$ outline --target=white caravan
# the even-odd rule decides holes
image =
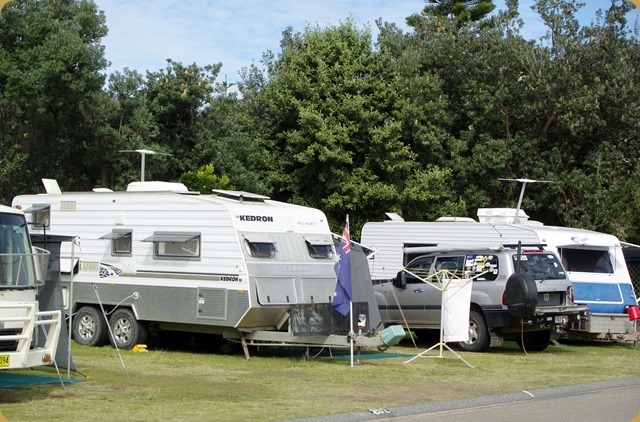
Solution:
[[[614,236],[592,231],[563,227],[547,226],[535,221],[531,221],[523,211],[509,208],[478,209],[478,220],[461,217],[443,217],[434,222],[406,222],[394,214],[387,214],[393,219],[382,222],[367,222],[363,228],[361,240],[363,244],[379,250],[369,264],[373,282],[392,279],[414,255],[404,253],[405,248],[429,246],[482,246],[488,244],[514,244],[520,241],[524,244],[544,245],[544,249],[555,252],[561,259],[573,286],[574,302],[581,305],[589,305],[589,312],[586,317],[573,321],[566,336],[570,338],[607,341],[635,341],[634,328],[628,314],[628,307],[638,305],[619,240]]]
[[[37,296],[37,288],[44,280],[48,259],[48,251],[34,247],[31,244],[24,213],[6,206],[0,206],[0,369],[26,368],[51,364],[56,353],[61,326],[61,311],[40,311]]]
[[[61,257],[77,257],[63,272],[63,287],[67,305],[72,309],[74,340],[83,345],[101,345],[110,340],[116,347],[127,348],[144,343],[151,331],[181,333],[215,334],[242,343],[248,359],[247,345],[286,344],[346,347],[350,344],[346,335],[333,335],[343,332],[347,318],[330,311],[336,284],[334,240],[324,214],[316,209],[274,201],[264,196],[239,191],[221,191],[208,195],[190,192],[182,184],[157,182],[134,182],[126,191],[114,192],[107,189],[97,189],[93,192],[61,192],[56,181],[44,179],[47,194],[16,196],[13,205],[34,210],[31,217],[35,229],[52,233],[77,236],[76,241],[62,243]],[[356,346],[378,347],[382,345],[375,328],[356,338]],[[379,312],[372,301],[374,309],[362,309],[362,313]],[[369,322],[374,324],[376,319],[369,313]]]

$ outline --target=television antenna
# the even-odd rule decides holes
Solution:
[[[522,183],[521,191],[517,205],[516,211],[514,215],[514,223],[519,214],[519,212],[521,207],[524,194],[527,184],[534,183],[554,183],[553,181],[528,179],[524,178],[512,179],[504,178],[500,178],[499,181],[513,181]]]
[[[167,155],[169,156],[173,154],[159,152],[143,149],[138,149],[136,150],[121,150],[118,152],[135,153],[139,153],[141,156],[141,172],[140,181],[143,182],[145,181],[145,161],[146,155]]]

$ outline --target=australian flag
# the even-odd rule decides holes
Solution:
[[[338,261],[335,266],[335,271],[337,275],[337,282],[334,296],[332,304],[333,308],[344,316],[348,315],[350,308],[350,304],[352,297],[351,274],[351,265],[350,252],[351,246],[349,230],[349,222],[347,217],[346,225],[343,232],[338,252]]]

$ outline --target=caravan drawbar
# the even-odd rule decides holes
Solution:
[[[265,196],[240,191],[219,191],[207,195],[191,192],[182,184],[157,182],[134,182],[126,191],[96,190],[92,192],[61,192],[54,181],[45,179],[46,194],[16,196],[13,201],[14,207],[37,210],[31,214],[33,230],[76,236],[75,242],[64,242],[60,254],[71,264],[61,269],[66,308],[72,312],[74,340],[83,345],[100,345],[109,341],[122,349],[146,342],[149,332],[173,332],[222,335],[225,339],[242,343],[248,359],[247,345],[287,344],[311,346],[349,347],[348,336],[334,334],[344,331],[345,322],[330,308],[336,285],[334,239],[324,214],[316,209],[271,200]],[[356,339],[356,345],[366,347],[383,347],[375,325],[370,329]],[[364,305],[363,312],[369,315],[368,324],[375,324],[377,308]],[[101,313],[102,308],[108,317],[109,325]]]

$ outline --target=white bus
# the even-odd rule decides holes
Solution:
[[[24,213],[11,207],[0,206],[0,369],[25,368],[52,364],[55,357],[61,328],[61,311],[40,311],[37,296],[38,286],[44,282],[49,252],[32,246]]]

